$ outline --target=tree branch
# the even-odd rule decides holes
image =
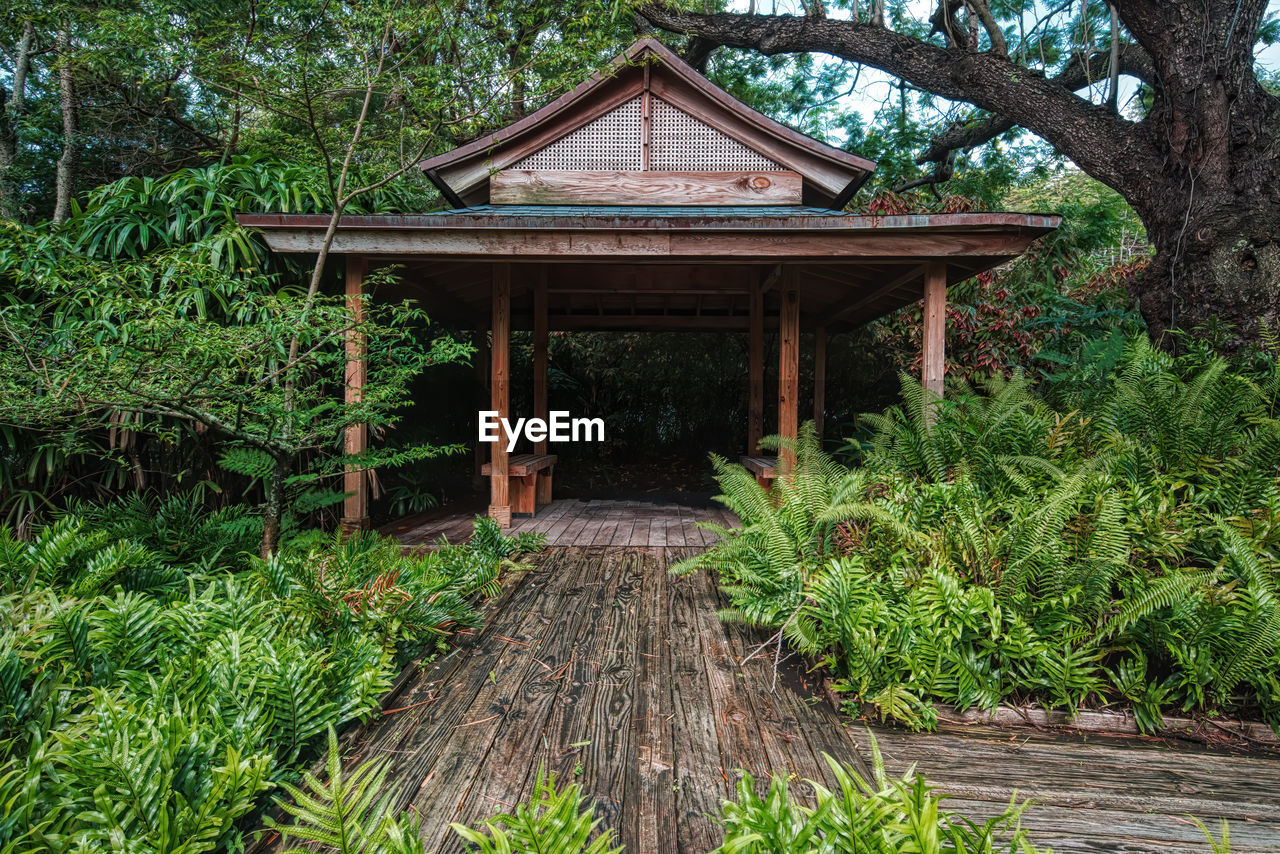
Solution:
[[[639,8],[640,14],[662,29],[710,39],[725,45],[755,49],[765,54],[818,52],[877,68],[945,98],[973,104],[1002,116],[1050,142],[1090,174],[1114,188],[1131,185],[1160,165],[1160,152],[1140,127],[1112,114],[1038,73],[992,53],[974,53],[944,48],[901,33],[867,24],[809,17],[684,13],[649,3]]]
[[[917,164],[942,163],[955,151],[975,148],[1018,126],[1016,122],[997,114],[977,123],[964,122],[953,126],[934,137],[928,149],[916,159]],[[1111,61],[1110,54],[1095,53],[1090,55],[1087,65],[1075,59],[1057,76],[1049,81],[1071,91],[1084,88],[1107,72]],[[1154,79],[1154,70],[1150,58],[1139,45],[1122,45],[1118,63],[1119,72],[1149,83]]]

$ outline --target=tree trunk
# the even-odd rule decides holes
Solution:
[[[265,493],[264,522],[263,536],[260,549],[260,555],[263,560],[269,559],[279,548],[285,499],[285,484],[290,468],[289,461],[277,458],[275,466],[264,484]]]
[[[14,61],[13,85],[6,104],[4,91],[0,88],[0,216],[11,219],[18,217],[16,185],[15,177],[12,172],[19,148],[19,133],[25,109],[25,87],[30,65],[30,57],[34,39],[34,24],[29,21],[24,24],[23,34],[17,46]]]
[[[1172,329],[1208,331],[1217,322],[1217,342],[1230,353],[1249,343],[1259,341],[1264,329],[1280,330],[1280,209],[1272,195],[1280,180],[1280,169],[1272,168],[1269,187],[1242,179],[1238,186],[1196,185],[1190,176],[1153,183],[1169,201],[1137,207],[1157,252],[1151,264],[1132,284],[1132,295],[1153,336],[1169,347],[1174,343],[1162,334]]]
[[[69,218],[80,154],[78,135],[78,119],[79,105],[71,59],[71,42],[69,29],[64,28],[59,31],[56,42],[63,130],[63,150],[57,163],[55,189],[55,207],[53,218],[54,222],[64,222]]]
[[[1218,342],[1229,352],[1258,339],[1264,327],[1280,328],[1280,154],[1274,143],[1280,136],[1280,102],[1261,87],[1255,77],[1253,46],[1263,4],[1211,0],[1209,15],[1185,5],[1116,1],[1126,24],[1153,58],[1158,80],[1150,112],[1142,124],[1161,151],[1160,167],[1140,181],[1116,188],[1141,216],[1157,255],[1132,289],[1138,307],[1156,339],[1169,329],[1196,330],[1217,321],[1227,325]]]

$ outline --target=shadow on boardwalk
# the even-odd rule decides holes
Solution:
[[[349,763],[388,755],[404,806],[420,812],[429,850],[464,851],[448,823],[476,821],[512,807],[529,794],[538,768],[545,764],[562,780],[580,780],[606,825],[616,829],[631,854],[710,851],[720,837],[712,817],[735,783],[737,769],[829,780],[822,752],[865,769],[867,730],[836,714],[812,686],[793,678],[772,687],[772,662],[760,659],[738,666],[755,637],[719,621],[720,595],[706,575],[670,579],[666,566],[703,545],[630,548],[621,543],[607,547],[559,547],[537,557],[528,571],[509,579],[502,595],[485,606],[485,625],[453,651],[407,680],[386,704],[388,712],[346,738]],[[1216,827],[1220,817],[1230,818],[1233,852],[1280,852],[1280,760],[1217,754],[1116,739],[1079,739],[1025,731],[973,730],[920,734],[880,729],[874,731],[891,772],[912,765],[956,798],[949,803],[977,817],[999,812],[1015,791],[1038,800],[1023,819],[1037,843],[1058,851],[1207,852],[1190,814]]]

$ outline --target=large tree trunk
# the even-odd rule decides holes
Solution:
[[[1222,342],[1229,351],[1258,338],[1264,325],[1280,329],[1280,149],[1280,102],[1259,85],[1254,74],[1253,46],[1261,4],[1239,4],[1233,0],[1212,0],[1208,14],[1180,5],[1119,4],[1131,31],[1153,59],[1157,80],[1151,111],[1142,124],[1161,152],[1160,168],[1142,181],[1115,187],[1139,213],[1157,252],[1152,265],[1134,285],[1134,298],[1154,336],[1171,329],[1195,330],[1216,320],[1230,327]]]
[[[64,28],[59,31],[56,44],[63,130],[63,150],[57,163],[55,185],[55,207],[53,218],[54,222],[65,222],[70,216],[75,181],[80,158],[79,132],[78,125],[79,104],[71,58],[71,42],[69,29]]]
[[[767,54],[821,52],[878,68],[937,95],[973,104],[995,115],[986,123],[949,129],[919,159],[943,164],[952,151],[985,143],[1018,125],[1047,140],[1088,174],[1118,191],[1141,216],[1158,255],[1133,289],[1137,305],[1156,336],[1171,328],[1196,329],[1216,317],[1234,330],[1223,343],[1229,351],[1258,338],[1262,324],[1280,325],[1280,138],[1280,102],[1261,87],[1254,73],[1253,47],[1267,6],[1266,0],[1112,0],[1117,16],[1136,42],[1115,53],[1121,70],[1146,82],[1154,94],[1150,113],[1137,123],[1074,93],[1106,72],[1088,67],[1093,59],[1070,63],[1054,78],[1017,63],[1002,51],[1002,39],[992,32],[986,50],[972,38],[947,37],[947,45],[869,24],[804,17],[685,13],[654,5],[641,10],[656,25],[715,43],[756,49]],[[954,15],[961,3],[943,3],[941,31],[959,31]],[[1098,51],[1098,64],[1112,65],[1112,55]]]
[[[16,197],[16,181],[13,172],[20,140],[19,132],[25,111],[26,80],[29,72],[31,53],[34,41],[34,24],[29,20],[24,26],[23,33],[15,50],[12,89],[6,100],[4,91],[0,88],[0,216],[12,219],[18,216]]]

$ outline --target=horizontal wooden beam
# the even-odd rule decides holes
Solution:
[[[601,258],[635,260],[697,260],[705,262],[741,263],[744,258],[767,263],[821,260],[833,262],[878,259],[983,258],[989,267],[1020,254],[1038,234],[981,232],[917,232],[868,229],[847,232],[749,229],[739,231],[697,230],[544,229],[540,228],[503,230],[468,228],[347,228],[337,231],[331,250],[334,254],[369,254],[398,256],[466,256],[475,260],[543,260],[588,262]],[[267,244],[277,252],[314,253],[324,235],[308,229],[266,229]]]
[[[587,171],[510,169],[490,175],[490,202],[496,205],[540,204],[553,205],[799,205],[802,197],[802,179],[799,173],[788,171],[687,172],[665,171]]]
[[[726,315],[592,314],[585,313],[579,314],[552,314],[548,316],[548,329],[556,331],[726,331],[748,331],[748,318],[746,314],[731,316]],[[512,318],[515,328],[531,328],[533,316],[516,316]],[[765,327],[777,329],[777,317],[765,318]]]

